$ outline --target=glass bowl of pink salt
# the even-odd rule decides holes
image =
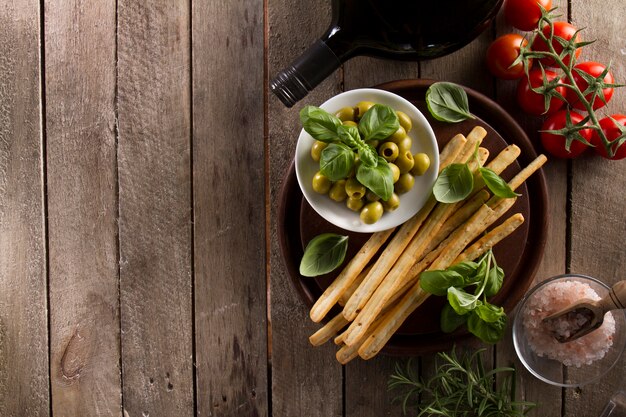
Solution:
[[[568,274],[554,277],[542,282],[530,290],[518,305],[513,325],[513,343],[519,359],[529,372],[544,382],[561,387],[577,387],[597,381],[609,372],[619,360],[626,346],[626,316],[623,310],[616,310],[606,313],[602,325],[597,329],[577,339],[562,344],[556,338],[566,338],[569,332],[581,325],[589,318],[584,315],[568,315],[556,321],[544,321],[543,319],[572,305],[582,299],[599,300],[608,294],[610,287],[599,280],[585,275]]]

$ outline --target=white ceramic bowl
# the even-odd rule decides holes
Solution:
[[[320,107],[332,114],[344,107],[351,107],[362,101],[370,101],[375,103],[388,105],[395,110],[405,112],[412,120],[413,126],[408,135],[413,139],[412,150],[413,154],[420,152],[426,153],[430,157],[431,165],[424,175],[415,177],[415,185],[410,191],[400,196],[400,207],[392,212],[385,212],[380,220],[373,224],[365,224],[361,222],[358,212],[352,211],[346,207],[344,202],[339,203],[332,200],[327,196],[316,193],[312,188],[312,178],[319,169],[319,164],[310,157],[310,150],[315,140],[306,132],[301,131],[296,148],[295,161],[296,173],[299,185],[307,201],[318,214],[330,223],[347,230],[356,232],[371,233],[389,229],[405,222],[419,211],[427,201],[438,172],[439,162],[439,152],[437,142],[433,130],[424,116],[415,106],[405,99],[393,93],[376,89],[355,89],[337,95],[323,103]]]

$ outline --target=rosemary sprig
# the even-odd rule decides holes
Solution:
[[[388,382],[389,389],[404,391],[394,399],[400,401],[405,415],[410,404],[415,404],[419,412],[418,416],[433,415],[448,417],[487,417],[491,416],[514,417],[524,416],[537,405],[528,401],[515,401],[515,368],[501,367],[486,371],[481,359],[482,349],[473,353],[465,352],[458,358],[454,349],[449,354],[441,352],[437,354],[435,375],[426,382],[417,376],[410,361],[403,367],[400,363],[396,364],[395,371]],[[503,374],[500,384],[496,384],[497,374]]]

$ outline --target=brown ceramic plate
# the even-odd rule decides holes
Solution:
[[[493,249],[499,264],[505,271],[505,280],[502,288],[492,302],[503,306],[507,312],[511,312],[528,288],[534,277],[542,256],[547,232],[547,193],[544,175],[541,171],[532,176],[517,192],[523,194],[508,213],[522,213],[526,220],[522,226]],[[478,92],[465,88],[468,95],[470,109],[477,119],[454,124],[438,122],[429,115],[424,99],[426,90],[433,81],[429,80],[402,80],[383,84],[375,87],[396,93],[414,103],[424,114],[431,123],[441,149],[456,133],[468,134],[475,125],[484,126],[488,133],[482,145],[490,150],[491,158],[509,144],[515,144],[521,148],[521,154],[517,162],[501,174],[507,180],[536,157],[536,153],[526,134],[519,126],[499,105]],[[281,251],[292,281],[304,302],[310,307],[334,278],[337,272],[312,279],[301,277],[298,270],[304,247],[309,240],[320,233],[332,232],[350,235],[347,259],[351,258],[368,238],[368,234],[352,233],[338,228],[323,220],[308,204],[301,194],[292,165],[284,181],[280,198],[278,231]],[[448,335],[439,331],[439,313],[444,301],[442,297],[432,296],[409,317],[384,348],[383,353],[398,355],[420,355],[448,349],[454,344],[469,340],[471,336],[464,328]],[[332,317],[340,310],[332,310],[328,317]]]

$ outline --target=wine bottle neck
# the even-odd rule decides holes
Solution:
[[[342,63],[337,56],[328,46],[325,42],[319,40],[310,47],[297,59],[289,66],[277,74],[270,84],[271,89],[287,107],[291,107],[305,96],[315,87],[336,70]]]

